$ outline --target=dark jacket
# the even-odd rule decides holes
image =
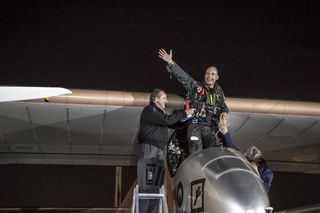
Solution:
[[[156,106],[154,104],[150,104],[143,109],[140,119],[140,128],[139,132],[138,137],[139,144],[144,143],[153,145],[163,149],[168,139],[168,127],[176,123],[186,116],[186,112],[182,110],[180,111],[176,111],[170,115],[166,114]]]
[[[260,177],[263,182],[264,185],[267,192],[269,192],[273,178],[273,173],[271,169],[268,166],[265,160],[261,158],[261,160],[258,164],[258,170]],[[238,150],[238,149],[233,142],[231,137],[229,133],[227,132],[226,134],[222,135],[224,144],[226,147],[233,148]]]
[[[204,105],[206,110],[206,114],[215,120],[218,120],[221,113],[226,112],[230,112],[225,102],[225,97],[222,89],[216,82],[213,89],[208,87],[208,85],[204,82],[199,82],[195,80],[181,68],[178,64],[174,63],[173,65],[168,65],[167,70],[174,75],[177,80],[183,85],[186,90],[191,102],[191,107],[195,108],[196,110],[200,110]],[[206,93],[202,97],[198,96],[197,92],[200,87],[204,89]],[[199,118],[201,120],[207,125],[212,125],[211,121],[207,119],[203,119]],[[207,100],[207,97],[211,97],[211,100]]]

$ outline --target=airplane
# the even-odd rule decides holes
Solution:
[[[93,90],[69,89],[72,93],[49,97],[46,93],[30,100],[14,99],[0,103],[0,162],[6,164],[51,164],[74,165],[96,165],[135,166],[135,147],[137,143],[137,137],[140,113],[149,101],[149,93]],[[253,144],[261,150],[270,167],[275,171],[285,171],[320,174],[319,158],[320,148],[320,125],[319,121],[320,115],[320,103],[277,100],[272,100],[237,98],[225,98],[230,111],[229,128],[232,136],[239,149],[243,151]],[[184,105],[184,99],[178,95],[168,94],[169,109],[182,109]],[[242,162],[241,154],[225,149],[226,155]],[[269,205],[267,195],[263,193],[263,208]],[[176,175],[183,174],[184,166],[188,163],[183,163]],[[178,191],[179,182],[176,177],[174,189]],[[246,171],[254,179],[254,175],[250,173],[251,168],[247,166]],[[206,208],[197,203],[197,209]],[[185,208],[190,208],[191,204],[186,202]],[[188,160],[197,159],[196,155]],[[213,150],[205,150],[202,154]]]

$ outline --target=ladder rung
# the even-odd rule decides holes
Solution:
[[[139,193],[139,188],[137,184],[136,187],[134,189],[132,201],[132,206],[131,213],[139,212],[139,200],[146,199],[159,199],[159,207],[158,212],[161,213],[162,213],[162,207],[164,212],[164,213],[168,213],[168,207],[165,192],[164,186],[161,187],[159,193]]]
[[[138,193],[138,197],[140,198],[145,197],[150,197],[161,198],[165,196],[163,194],[151,193]]]

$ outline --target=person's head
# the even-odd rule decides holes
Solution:
[[[206,84],[211,88],[213,88],[215,83],[219,78],[219,74],[217,68],[213,66],[209,66],[206,70],[205,72],[205,76],[204,76]]]
[[[257,163],[261,161],[262,155],[262,153],[257,147],[253,146],[249,148],[248,148],[246,152],[245,151],[244,155],[247,159],[248,161],[253,162],[257,162]]]
[[[153,103],[161,109],[164,110],[166,107],[167,102],[168,104],[167,97],[167,96],[164,90],[157,88],[155,89],[154,89],[150,96],[150,103]]]

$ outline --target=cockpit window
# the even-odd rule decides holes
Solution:
[[[205,164],[207,165],[203,168],[205,169],[208,170],[212,170],[210,171],[213,172],[217,175],[218,175],[222,172],[232,169],[241,169],[250,171],[250,170],[246,164],[239,158],[231,156],[227,156],[229,157],[219,158],[212,159],[209,163]]]

